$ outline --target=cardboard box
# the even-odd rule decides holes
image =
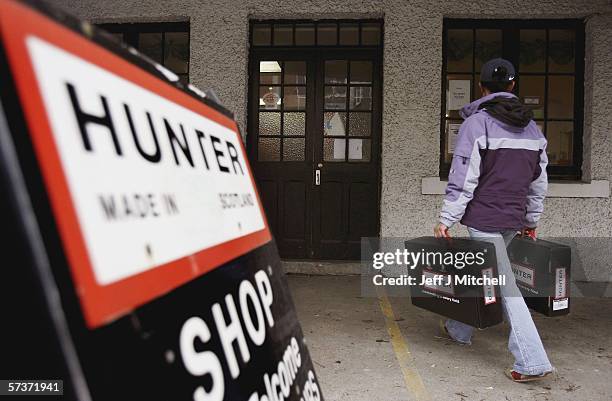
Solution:
[[[503,319],[499,285],[491,284],[463,284],[462,280],[473,278],[498,278],[496,257],[494,244],[487,242],[464,239],[452,239],[452,241],[430,237],[422,237],[404,242],[406,250],[412,254],[429,255],[438,252],[444,254],[446,261],[440,265],[436,260],[425,260],[415,264],[415,269],[408,269],[408,277],[414,277],[416,283],[410,286],[412,304],[419,307],[478,328],[485,328],[500,323]],[[468,265],[465,259],[468,254],[474,255],[476,260],[483,263],[474,262]],[[453,261],[449,254],[457,255]],[[435,282],[437,276],[441,281]]]
[[[547,316],[558,316],[568,314],[570,309],[571,247],[540,239],[534,240],[529,238],[517,237],[509,245],[508,252],[517,285],[521,291],[529,308]]]

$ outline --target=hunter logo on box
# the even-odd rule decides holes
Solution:
[[[19,287],[48,302],[33,318],[52,321],[46,332],[58,340],[57,366],[67,366],[65,398],[100,400],[179,400],[316,401],[323,400],[273,240],[263,212],[237,126],[230,113],[215,102],[199,97],[195,89],[184,88],[166,78],[172,74],[118,45],[91,26],[47,6],[0,0],[2,96],[2,167],[14,177],[26,177],[25,181],[2,181],[3,191],[16,199],[10,208],[16,220],[34,216],[44,251],[40,255],[44,261],[30,267],[37,283],[23,289],[29,277],[24,271]],[[25,233],[18,239],[34,250],[34,238]],[[22,183],[28,202],[16,197]]]

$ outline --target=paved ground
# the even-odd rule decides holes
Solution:
[[[411,306],[409,298],[391,298],[388,304],[376,298],[361,298],[360,293],[360,278],[356,276],[316,276],[290,275],[289,279],[300,319],[308,342],[326,401],[391,401],[424,399],[439,400],[500,400],[504,401],[527,400],[541,401],[588,400],[612,400],[612,298],[595,299],[577,298],[572,300],[572,314],[561,318],[549,318],[535,314],[534,318],[550,357],[558,372],[554,378],[540,384],[515,384],[503,375],[503,370],[511,365],[512,359],[506,347],[508,327],[504,324],[476,333],[472,346],[461,346],[437,337],[438,315]],[[395,319],[390,319],[383,314],[386,305],[390,307]]]

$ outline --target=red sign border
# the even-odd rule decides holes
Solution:
[[[247,168],[264,220],[264,229],[210,248],[104,286],[97,283],[56,145],[26,43],[27,36],[36,36],[66,51],[170,100],[232,130],[240,137],[239,131],[235,121],[117,55],[31,8],[13,0],[0,0],[0,33],[34,149],[47,191],[75,286],[75,290],[79,298],[87,326],[91,329],[107,324],[134,309],[192,280],[245,253],[270,241],[272,237],[250,167]],[[248,161],[243,143],[239,140],[244,159]]]

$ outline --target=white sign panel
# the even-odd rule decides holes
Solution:
[[[449,80],[448,89],[448,110],[460,110],[462,107],[470,102],[471,86],[471,80]]]
[[[27,46],[50,121],[54,139],[97,282],[101,285],[109,284],[194,253],[264,229],[265,225],[239,137],[235,131],[63,50],[35,37],[28,37]]]

